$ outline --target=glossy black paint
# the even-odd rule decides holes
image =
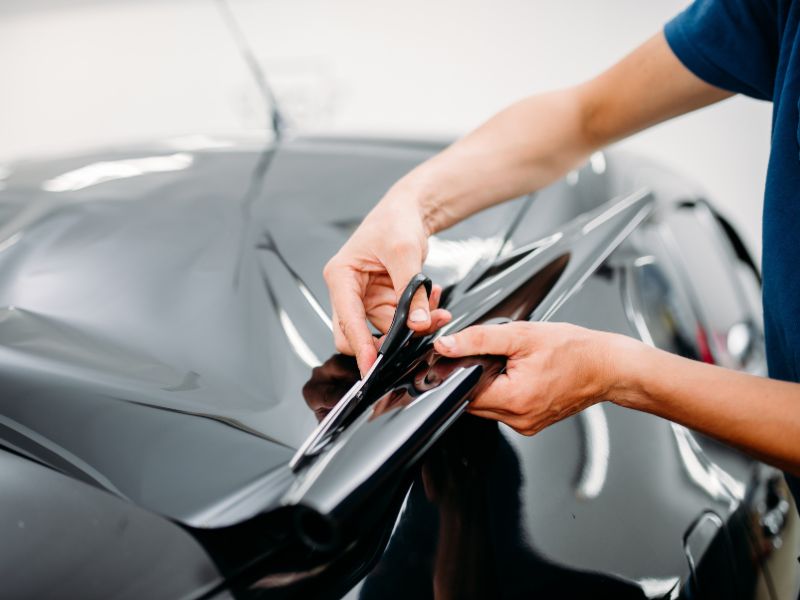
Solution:
[[[0,548],[0,574],[3,598],[100,598],[185,597],[196,596],[214,590],[223,580],[216,565],[190,534],[178,526],[122,500],[14,454],[0,451],[0,471],[3,483],[0,489],[0,535],[3,542]]]
[[[69,582],[85,597],[123,596],[129,589],[148,597],[222,595],[284,597],[363,595],[429,596],[435,588],[463,596],[657,597],[720,588],[729,574],[716,554],[729,555],[741,576],[740,598],[769,585],[760,563],[782,553],[756,526],[766,504],[761,499],[775,472],[675,425],[613,406],[596,406],[529,439],[472,417],[450,422],[479,384],[468,374],[503,368],[494,362],[448,366],[429,353],[429,339],[411,345],[375,399],[314,475],[292,473],[286,463],[317,421],[353,380],[352,361],[334,354],[322,267],[393,181],[432,152],[433,147],[351,140],[298,140],[264,151],[241,144],[226,150],[171,151],[154,147],[105,156],[15,165],[0,198],[0,444],[14,454],[2,454],[4,484],[0,497],[4,521],[68,522],[65,539],[74,539],[106,510],[109,524],[136,517],[137,546],[120,533],[97,535],[81,560],[98,568]],[[458,319],[453,327],[496,318],[550,318],[651,339],[670,350],[751,370],[758,369],[758,325],[725,303],[736,294],[707,296],[692,270],[708,261],[737,261],[704,220],[702,201],[689,216],[716,246],[692,253],[689,239],[670,246],[663,232],[685,231],[681,201],[699,199],[662,172],[624,157],[607,156],[535,197],[512,202],[478,215],[433,239],[425,273],[447,287],[445,300]],[[32,594],[75,559],[67,549],[26,545],[28,532],[8,526],[9,549],[0,566],[13,589]],[[699,308],[747,324],[748,348],[728,357]],[[180,547],[169,569],[142,580],[140,566],[159,548]],[[721,525],[709,541],[691,532],[703,514],[715,514]],[[469,391],[447,392],[454,372],[469,379]],[[14,561],[29,560],[34,551],[48,558],[23,573]],[[75,512],[60,498],[65,485],[85,511]],[[40,503],[27,505],[18,498],[26,488]],[[126,165],[142,172],[122,178]],[[431,410],[418,418],[409,407]]]

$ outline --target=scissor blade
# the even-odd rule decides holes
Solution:
[[[289,462],[290,468],[295,468],[305,456],[314,455],[324,443],[328,434],[334,431],[349,412],[348,409],[359,396],[362,389],[375,371],[384,356],[380,353],[376,360],[365,376],[353,384],[346,394],[342,397],[303,443]]]

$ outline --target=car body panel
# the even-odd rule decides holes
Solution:
[[[465,418],[436,427],[440,439],[423,455],[411,453],[387,484],[376,487],[356,508],[362,522],[344,549],[306,548],[296,534],[291,488],[295,476],[285,465],[317,422],[312,403],[334,401],[353,378],[341,376],[326,387],[311,385],[336,359],[322,268],[392,182],[436,150],[429,145],[352,139],[299,139],[261,150],[241,146],[177,153],[157,146],[57,161],[14,165],[0,200],[0,445],[50,467],[92,506],[97,493],[150,517],[171,532],[178,522],[211,567],[191,595],[214,593],[276,597],[341,596],[356,584],[356,594],[404,595],[458,583],[449,561],[468,566],[472,588],[508,597],[608,589],[609,597],[658,597],[692,590],[709,544],[694,550],[692,529],[703,514],[714,514],[722,524],[719,538],[732,555],[751,557],[757,539],[749,529],[763,511],[756,500],[776,473],[731,450],[657,417],[599,404],[528,439],[496,424]],[[532,198],[520,198],[475,216],[433,238],[425,272],[447,288],[452,307],[492,279],[480,279],[489,268],[509,273],[526,260],[515,255],[615,198],[649,197],[650,208],[577,275],[555,280],[565,296],[544,317],[640,337],[691,357],[758,371],[759,324],[753,309],[736,300],[721,328],[746,321],[750,351],[736,355],[714,331],[696,337],[706,319],[696,305],[713,307],[716,299],[691,287],[693,263],[705,262],[684,244],[670,247],[666,237],[678,212],[706,210],[696,191],[648,163],[617,155],[604,155]],[[455,547],[443,540],[461,538],[452,525],[468,518],[470,538]],[[764,577],[758,559],[744,561],[754,581]],[[479,315],[471,304],[462,325]],[[51,483],[32,479],[43,495]],[[659,330],[664,314],[677,324]]]
[[[171,598],[194,597],[212,590],[223,583],[223,577],[200,543],[180,527],[125,501],[24,458],[7,452],[0,452],[0,471],[3,483],[0,487],[0,532],[3,542],[0,558],[3,594],[7,598]]]

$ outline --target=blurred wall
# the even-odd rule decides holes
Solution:
[[[192,2],[102,2],[50,0],[3,0],[0,8],[0,159],[57,154],[101,146],[198,131],[219,132],[239,131],[267,126],[254,84],[212,0]]]
[[[409,0],[393,3],[364,0],[305,0],[279,1],[230,0],[244,32],[288,112],[302,130],[412,136],[459,136],[510,102],[531,93],[574,83],[599,72],[658,30],[687,3],[680,0],[502,0]],[[220,133],[262,130],[266,125],[260,98],[213,1],[67,2],[60,0],[4,0],[0,15],[0,160],[70,151],[78,148],[196,132]],[[620,144],[653,157],[698,180],[744,233],[752,248],[760,255],[760,211],[769,140],[771,105],[739,97],[650,130]]]

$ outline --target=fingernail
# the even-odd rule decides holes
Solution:
[[[442,346],[449,350],[455,349],[455,339],[451,336],[441,336],[438,340]]]
[[[421,309],[416,309],[410,313],[410,320],[413,322],[424,322],[428,320],[428,314],[425,310]]]

